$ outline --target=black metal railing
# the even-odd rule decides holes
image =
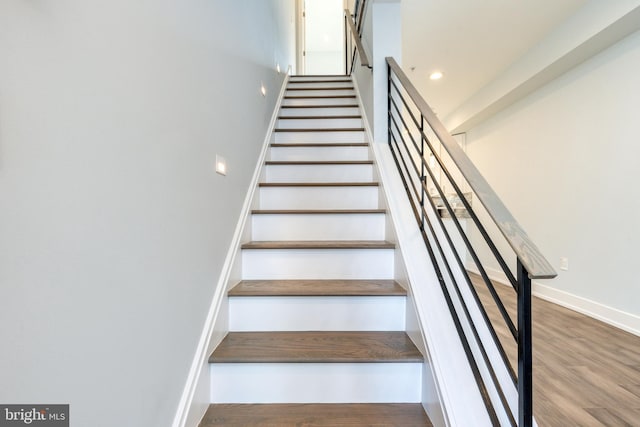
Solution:
[[[344,9],[344,36],[345,64],[345,75],[351,75],[356,62],[356,55],[358,55],[360,60],[360,64],[371,69],[371,66],[366,52],[362,44],[362,29],[364,15],[366,11],[366,0],[357,0],[355,4],[355,11],[353,15],[348,9]]]
[[[512,426],[529,427],[533,422],[532,344],[531,321],[531,279],[554,278],[557,274],[510,213],[455,140],[448,132],[393,58],[388,58],[388,142],[443,292],[475,379],[493,425],[502,425],[505,419]],[[504,300],[494,285],[479,254],[481,250],[492,255],[492,261],[510,284],[517,301],[517,318],[514,323]],[[511,407],[500,373],[506,371],[518,393],[517,411]],[[500,314],[501,322],[492,321],[487,312],[487,304],[494,304]],[[517,346],[517,361],[510,360],[504,345]],[[497,329],[506,331],[514,339],[506,344],[499,336]],[[491,301],[480,297],[477,286],[485,286]],[[475,284],[470,270],[477,271],[481,285]],[[480,329],[488,333],[490,342],[482,338],[485,334]],[[471,232],[477,233],[478,239],[469,238]],[[517,363],[517,375],[512,367]],[[498,360],[490,355],[498,353]],[[460,215],[466,218],[463,225]]]

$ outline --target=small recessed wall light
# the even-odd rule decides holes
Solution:
[[[280,73],[281,71],[281,69],[279,63],[277,63],[276,68],[277,72]]]
[[[442,78],[443,77],[443,73],[440,71],[435,71],[431,73],[429,77],[432,80],[438,80]]]
[[[261,87],[260,91],[263,97],[266,96],[266,89],[263,83],[261,86]]]
[[[216,155],[216,164],[215,169],[218,174],[226,176],[227,172],[227,168],[226,159],[220,155]]]

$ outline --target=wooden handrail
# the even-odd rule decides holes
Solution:
[[[356,48],[359,54],[361,65],[367,67],[371,69],[372,67],[369,62],[368,57],[364,49],[362,44],[361,39],[357,31],[353,22],[353,19],[348,9],[345,9],[344,11],[348,27],[356,46]]]
[[[447,130],[395,60],[391,57],[386,57],[387,63],[395,75],[442,144],[455,164],[494,222],[526,270],[530,279],[549,279],[557,276],[556,272],[512,215],[485,179],[463,151]]]

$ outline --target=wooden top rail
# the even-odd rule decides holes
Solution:
[[[371,69],[372,67],[369,62],[368,57],[364,49],[359,35],[357,31],[353,22],[353,19],[348,9],[345,9],[344,11],[348,27],[355,44],[360,57],[361,65],[367,67]]]
[[[557,276],[556,272],[515,219],[485,179],[446,129],[397,63],[393,57],[386,57],[387,63],[431,128],[447,151],[452,160],[458,168],[505,238],[528,273],[530,279],[549,279]]]

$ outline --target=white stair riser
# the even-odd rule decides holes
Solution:
[[[338,147],[329,146],[325,147],[271,147],[269,159],[276,161],[318,161],[341,160],[369,160],[369,152],[367,147]]]
[[[422,363],[328,363],[324,364],[312,363],[292,363],[230,364],[210,364],[211,386],[211,403],[410,403],[417,403],[421,401]]]
[[[324,129],[329,128],[362,128],[363,126],[362,119],[352,119],[339,118],[331,119],[323,118],[321,119],[279,119],[277,122],[276,128],[281,129],[316,129],[320,128]]]
[[[274,139],[276,143],[297,143],[320,142],[365,142],[365,131],[331,131],[327,132],[274,132]]]
[[[394,249],[244,249],[242,253],[242,276],[244,280],[260,280],[331,279],[393,279],[394,265]]]
[[[259,193],[259,209],[279,209],[283,210],[292,209],[376,209],[380,206],[378,201],[379,191],[378,187],[371,186],[354,187],[261,187]]]
[[[330,88],[339,87],[343,87],[354,88],[352,81],[332,82],[321,82],[323,83],[315,82],[296,82],[290,81],[287,86],[287,88],[323,88],[327,87]]]
[[[258,214],[252,215],[252,241],[301,240],[385,240],[385,215],[381,213],[377,214]]]
[[[285,98],[284,97],[282,105],[289,106],[304,106],[327,105],[355,105],[358,101],[354,98],[303,98],[299,99]]]
[[[289,78],[289,83],[297,82],[316,81],[324,81],[328,80],[331,81],[338,80],[346,82],[351,82],[351,78],[348,76],[341,76],[343,75],[338,76],[326,75],[314,76],[308,75],[310,76],[293,76]]]
[[[229,325],[230,331],[397,331],[405,329],[405,296],[359,296],[341,297],[337,296],[287,297],[266,296],[268,297],[232,297],[228,300],[230,304]]]
[[[352,95],[356,94],[354,90],[350,90],[340,89],[336,90],[328,89],[324,89],[322,90],[287,90],[284,96],[333,96]]]
[[[266,182],[369,182],[373,182],[373,165],[367,164],[356,165],[266,165],[265,171]]]
[[[279,114],[281,116],[329,116],[356,115],[361,113],[357,107],[341,107],[339,108],[281,108]]]

